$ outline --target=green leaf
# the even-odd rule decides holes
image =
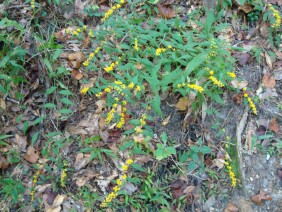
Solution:
[[[167,135],[164,131],[161,135],[161,140],[165,143],[167,143],[168,139]]]
[[[60,101],[65,104],[68,105],[73,105],[74,103],[70,100],[69,99],[64,97],[65,98],[61,98]]]
[[[154,152],[154,155],[157,160],[161,160],[165,158],[164,152],[164,148],[160,147]]]
[[[64,95],[70,95],[74,94],[70,91],[66,89],[67,90],[61,90],[57,93]]]
[[[103,152],[108,155],[114,158],[118,158],[114,153],[112,150],[106,149],[102,149],[102,153]]]
[[[130,166],[133,166],[131,167],[139,171],[147,173],[146,172],[146,170],[138,164],[136,163],[134,163]]]
[[[73,113],[73,111],[69,109],[62,109],[58,111],[59,113],[64,114],[68,114]]]
[[[195,162],[193,161],[192,160],[188,166],[188,171],[191,171],[195,169],[196,167],[197,169],[197,166]]]
[[[196,146],[194,145],[190,147],[190,149],[197,153],[199,150],[200,149]]]
[[[52,103],[47,103],[42,106],[45,108],[56,108],[56,105]]]
[[[173,147],[168,147],[165,149],[167,153],[167,156],[174,155],[176,155],[176,149]]]
[[[200,148],[200,152],[204,153],[202,154],[207,154],[211,153],[211,148],[207,146],[203,146]]]
[[[161,108],[160,107],[161,103],[160,96],[158,95],[154,95],[156,96],[152,99],[151,103],[152,107],[157,114],[160,115],[162,114]]]
[[[206,52],[204,52],[199,54],[191,60],[187,66],[184,72],[184,76],[186,77],[187,76],[191,73],[203,63],[207,58],[208,53]]]
[[[44,116],[42,117],[38,117],[33,123],[33,125],[35,125],[43,121],[45,117]]]
[[[246,1],[244,0],[236,0],[237,3],[241,5],[244,5]]]
[[[127,142],[122,145],[119,149],[120,151],[124,151],[124,150],[129,148],[133,146],[134,146],[135,142],[133,141],[129,142]]]
[[[29,126],[29,121],[25,121],[23,125],[23,129],[22,129],[24,134],[26,134],[26,132]]]
[[[31,142],[33,146],[37,140],[39,136],[39,132],[37,132],[33,134]]]
[[[50,87],[50,88],[46,90],[45,94],[48,95],[52,93],[56,90],[57,87],[54,86]]]
[[[0,133],[0,140],[3,140],[7,138],[13,137],[13,135],[1,135]]]

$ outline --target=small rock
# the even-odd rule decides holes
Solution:
[[[250,177],[250,181],[253,181],[253,179],[254,178]]]
[[[268,153],[266,156],[266,157],[267,162],[270,158],[270,155]]]

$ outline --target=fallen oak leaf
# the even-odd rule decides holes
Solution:
[[[272,118],[268,126],[269,130],[270,130],[276,133],[279,131],[279,126],[277,122],[276,118]]]
[[[8,168],[9,163],[7,163],[6,159],[2,156],[0,154],[0,169],[4,169]]]
[[[76,52],[68,54],[67,58],[69,63],[69,66],[72,68],[76,69],[80,68],[81,63],[85,58],[84,54],[81,52]]]
[[[251,199],[254,203],[258,205],[262,205],[263,203],[263,201],[268,200],[268,201],[272,200],[272,197],[265,192],[261,190],[260,190],[259,194],[255,195],[252,196]]]
[[[38,153],[34,148],[32,145],[30,145],[27,150],[27,153],[24,157],[24,159],[31,163],[35,163],[37,162],[39,158],[39,154]]]
[[[263,77],[262,81],[264,86],[267,88],[274,88],[276,84],[276,82],[274,78],[268,73],[266,73]]]
[[[173,9],[172,8],[167,6],[160,3],[157,3],[156,5],[158,9],[160,14],[163,18],[170,19],[176,17],[176,15]]]
[[[74,69],[73,68],[71,75],[74,79],[79,80],[83,78],[83,74],[81,73],[79,72],[81,71],[78,71]]]
[[[244,13],[250,13],[253,9],[251,6],[245,3],[244,5],[238,7],[238,9],[244,11]]]
[[[224,208],[224,212],[238,212],[239,210],[237,206],[232,203],[229,203],[225,209]]]

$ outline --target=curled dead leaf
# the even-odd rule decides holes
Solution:
[[[238,9],[244,11],[244,13],[250,13],[253,9],[250,5],[245,3],[244,5],[238,7]]]
[[[276,84],[276,82],[274,78],[268,73],[266,73],[263,77],[262,81],[264,86],[267,88],[274,88]]]
[[[1,155],[0,156],[0,169],[4,169],[8,168],[9,163],[7,162],[5,158]]]
[[[165,126],[169,123],[171,116],[170,114],[167,118],[166,117],[162,123],[162,126]]]
[[[74,69],[73,68],[71,75],[74,79],[79,80],[83,78],[83,74],[81,73],[79,72],[81,71],[78,71]]]
[[[272,119],[269,124],[268,126],[269,130],[270,130],[276,133],[279,131],[279,126],[277,122],[276,118],[272,118]]]
[[[215,159],[214,158],[212,167],[219,167],[217,168],[222,169],[224,166],[225,160],[223,159]]]
[[[268,194],[265,192],[261,190],[260,190],[259,194],[255,195],[252,196],[251,199],[254,203],[258,205],[262,205],[264,203],[262,202],[268,200],[268,201],[272,200],[272,197]]]
[[[26,158],[24,159],[31,163],[35,163],[37,162],[39,158],[39,154],[38,151],[36,151],[32,145],[30,145],[27,150],[27,153],[24,158]]]
[[[86,166],[90,161],[90,154],[86,154],[80,153],[78,155],[77,153],[76,159],[74,164],[74,168],[77,170],[79,170]]]
[[[104,100],[99,100],[95,102],[95,104],[97,107],[96,111],[94,112],[97,114],[99,114],[103,112],[103,111],[106,107],[106,101]]]
[[[81,52],[74,52],[76,53],[72,53],[68,54],[68,58],[69,64],[70,67],[76,69],[80,68],[81,63],[85,58],[84,54]]]
[[[246,87],[247,87],[248,83],[247,81],[232,80],[231,83],[231,85],[235,88],[242,89]]]
[[[163,18],[170,19],[176,17],[176,15],[174,11],[171,7],[164,5],[160,3],[157,3],[156,5],[158,9],[160,14]]]
[[[189,101],[188,97],[181,97],[178,102],[177,102],[175,106],[179,109],[177,110],[185,111],[189,105]]]
[[[238,212],[239,210],[237,206],[232,203],[229,203],[225,209],[224,212]]]

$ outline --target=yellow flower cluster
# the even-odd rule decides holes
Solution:
[[[228,160],[227,157],[225,163],[227,170],[227,171],[229,174],[229,176],[231,180],[231,185],[234,187],[236,187],[237,181],[236,177],[232,169],[232,168],[227,160]]]
[[[147,117],[146,113],[144,114],[143,114],[139,120],[140,124],[140,126],[136,126],[134,129],[137,134],[139,134],[143,133],[143,129],[142,128],[146,125],[146,121]],[[151,107],[147,107],[147,111],[151,110]]]
[[[67,168],[63,168],[61,172],[61,177],[60,182],[62,187],[66,186],[65,185],[65,180],[67,176]],[[68,164],[64,161],[63,163],[65,167],[67,165]]]
[[[31,198],[31,202],[32,201],[34,200],[35,188],[36,183],[37,183],[40,172],[40,170],[39,170],[34,174],[32,184],[32,189],[30,194]],[[38,163],[37,165],[38,169],[40,166]]]
[[[216,44],[215,40],[213,39],[212,38],[210,48],[211,50],[208,55],[207,58],[210,58],[216,55],[215,51],[216,51],[217,48],[218,50],[218,46]]]
[[[34,9],[35,7],[35,0],[31,0],[31,8]]]
[[[236,78],[236,74],[233,72],[228,72],[227,74],[232,78],[234,78],[232,79]]]
[[[251,108],[253,113],[256,115],[257,115],[257,110],[255,105],[252,100],[246,92],[244,95],[245,99],[246,97]]]
[[[281,17],[278,10],[277,10],[270,4],[268,4],[269,10],[272,11],[273,15],[275,18],[276,19],[274,24],[271,25],[272,28],[279,28],[281,24]]]
[[[120,3],[113,6],[106,12],[104,16],[101,20],[104,21],[108,19],[114,12],[116,10],[120,8],[121,8],[122,4],[126,3],[125,2],[125,0],[120,0]]]
[[[166,50],[166,48],[157,48],[155,53],[157,57],[158,56],[160,55],[160,54],[165,52]]]
[[[104,46],[105,41],[102,41],[100,46],[97,47],[93,52],[89,54],[89,56],[83,63],[83,64],[85,67],[89,66],[89,63],[94,57],[102,48],[103,44]]]
[[[91,87],[87,87],[80,90],[81,95],[82,94],[86,94],[87,92],[90,88]]]
[[[116,126],[116,127],[120,129],[121,128],[123,127],[125,123],[125,119],[126,111],[127,110],[124,106],[128,103],[126,101],[122,101],[123,107],[122,106],[122,111],[120,115],[120,119]]]
[[[76,36],[82,32],[83,31],[79,28],[75,29],[77,30],[72,31],[72,34]]]
[[[200,86],[195,84],[188,84],[187,87],[191,89],[195,90],[201,93],[205,90]]]
[[[213,76],[210,76],[209,78],[213,83],[214,84],[218,86],[219,87],[224,87],[224,84]]]
[[[115,69],[114,68],[117,64],[118,66],[118,61],[111,63],[111,65],[103,69],[108,73],[111,72],[111,71]]]
[[[105,122],[107,124],[109,124],[113,118],[115,113],[118,106],[118,104],[116,103],[114,103],[112,108],[107,115]]]
[[[123,174],[119,180],[118,178],[116,182],[117,184],[117,185],[113,187],[113,191],[108,195],[100,205],[100,207],[104,207],[103,208],[107,207],[108,203],[109,203],[118,196],[117,192],[121,189],[121,187],[125,182],[127,178],[127,175],[125,174]],[[133,160],[132,159],[128,159],[125,164],[122,165],[122,169],[123,171],[127,171],[129,167],[133,162]]]
[[[139,39],[135,38],[134,43],[134,48],[137,52],[139,49],[138,44],[138,40]]]
[[[181,88],[186,87],[192,89],[201,93],[204,91],[204,88],[198,85],[194,84],[190,84],[180,83],[182,84],[177,84],[177,88]]]

